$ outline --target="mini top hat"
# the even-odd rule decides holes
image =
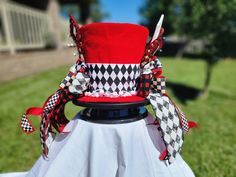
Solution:
[[[142,26],[132,24],[116,23],[95,23],[93,24],[89,24],[81,27],[75,26],[79,35],[75,33],[75,36],[80,36],[74,39],[79,52],[83,54],[83,61],[86,66],[85,71],[86,74],[90,80],[87,89],[84,93],[84,96],[78,98],[78,102],[84,102],[95,103],[99,102],[103,103],[132,102],[142,101],[146,98],[137,95],[139,85],[140,69],[141,60],[145,50],[146,42],[148,38],[148,29]]]
[[[125,103],[130,102],[136,104],[147,99],[152,106],[156,117],[155,125],[157,123],[162,133],[163,140],[166,146],[166,150],[161,153],[160,160],[167,160],[170,164],[175,160],[176,156],[181,150],[183,143],[183,134],[188,132],[189,128],[196,126],[196,123],[187,121],[183,112],[174,103],[165,92],[165,77],[161,76],[162,70],[162,65],[155,55],[156,51],[162,48],[162,35],[164,30],[161,27],[163,19],[163,14],[157,24],[152,40],[146,45],[146,41],[148,37],[148,30],[144,27],[138,25],[113,23],[96,23],[87,25],[80,27],[72,16],[70,18],[70,33],[76,45],[78,51],[79,57],[75,65],[70,68],[70,71],[60,85],[60,88],[46,100],[42,108],[33,107],[28,109],[23,115],[21,119],[21,127],[26,133],[30,133],[36,130],[28,119],[28,115],[41,115],[40,136],[44,156],[47,157],[52,131],[52,126],[59,132],[63,132],[65,127],[69,121],[65,118],[64,111],[65,104],[69,101],[73,101],[73,103],[90,103],[94,104],[99,103],[103,104],[108,103],[115,106],[115,103]]]

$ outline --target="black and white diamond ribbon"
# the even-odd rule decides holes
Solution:
[[[86,90],[88,89],[90,78],[86,75],[80,72],[78,73],[77,74],[73,80],[71,84],[68,88],[70,93],[77,94],[81,94]]]
[[[82,61],[77,61],[77,63],[71,66],[71,67],[68,74],[67,75],[62,81],[60,84],[60,88],[64,89],[65,88],[70,86],[74,84],[71,83],[75,80],[77,80],[80,78],[76,75],[79,73],[83,73],[85,69],[87,67],[85,63]],[[82,71],[83,69],[83,72]]]
[[[181,148],[183,144],[183,131],[181,126],[179,117],[175,106],[171,100],[166,96],[163,96],[159,93],[150,93],[147,98],[150,102],[155,112],[156,117],[160,125],[161,130],[163,137],[164,142],[166,146],[167,154],[167,158],[170,164],[175,160],[177,154],[181,151]]]

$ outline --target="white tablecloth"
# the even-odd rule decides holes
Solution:
[[[194,177],[193,173],[189,167],[182,158],[178,154],[176,161],[170,165],[165,164],[165,162],[159,160],[159,155],[165,148],[164,144],[161,138],[160,134],[155,125],[148,125],[154,121],[150,114],[147,118],[135,122],[120,124],[102,124],[87,122],[77,117],[66,126],[65,131],[70,131],[70,133],[62,133],[56,136],[56,138],[50,146],[49,157],[47,161],[41,156],[34,165],[28,172],[20,173],[10,173],[0,175],[0,177]]]

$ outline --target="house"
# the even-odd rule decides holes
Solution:
[[[66,41],[68,32],[68,22],[59,15],[60,7],[58,1],[54,0],[36,0],[32,1],[24,0],[1,0],[0,3],[0,52],[4,51],[8,51],[13,54],[17,51],[20,50],[41,49],[47,47],[52,47],[61,48]]]

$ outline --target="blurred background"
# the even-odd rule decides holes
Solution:
[[[60,82],[67,73],[69,66],[76,62],[77,57],[73,55],[75,48],[68,48],[67,44],[72,42],[68,36],[69,32],[68,14],[73,14],[81,25],[94,22],[120,22],[142,24],[150,29],[150,37],[161,14],[165,14],[164,24],[165,32],[165,37],[163,50],[157,54],[160,58],[164,66],[164,74],[167,78],[168,91],[171,96],[187,115],[192,120],[199,124],[199,128],[191,131],[185,138],[185,144],[182,155],[198,177],[236,177],[236,112],[235,108],[236,102],[236,0],[132,0],[128,1],[124,0],[33,0],[0,0],[0,138],[0,172],[17,171],[24,171],[30,169],[41,153],[39,135],[39,131],[29,136],[22,133],[19,126],[19,122],[22,114],[27,107],[34,106],[41,106],[48,96],[56,90]],[[71,119],[81,108],[68,104],[66,108],[66,113]],[[34,126],[39,127],[40,119],[31,117]]]

